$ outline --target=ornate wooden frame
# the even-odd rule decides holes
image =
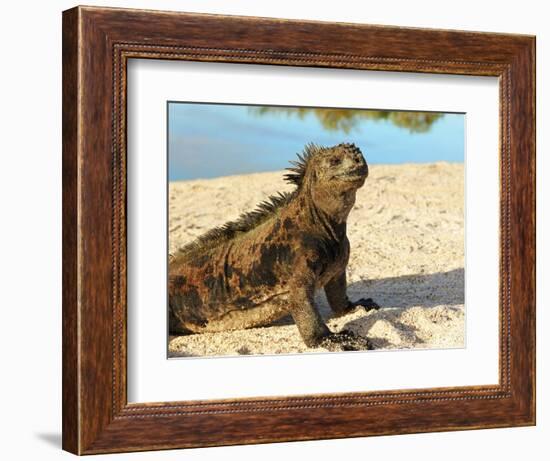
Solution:
[[[421,432],[529,425],[535,424],[535,38],[530,36],[287,20],[86,7],[79,7],[63,12],[63,449],[82,454]],[[145,404],[128,404],[126,397],[126,266],[125,213],[126,65],[129,58],[205,61],[496,76],[500,79],[500,156],[501,164],[500,227],[500,381],[498,385],[341,394]]]

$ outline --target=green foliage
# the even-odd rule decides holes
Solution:
[[[265,107],[251,108],[251,112],[259,116],[270,114],[285,114],[290,117],[295,116],[302,119],[312,113],[326,130],[331,131],[342,131],[347,134],[354,130],[362,120],[372,120],[376,121],[385,120],[390,122],[399,127],[407,129],[412,133],[423,133],[429,131],[434,122],[441,118],[444,114],[429,112],[416,112],[373,110],[341,109],[301,108],[273,107]]]

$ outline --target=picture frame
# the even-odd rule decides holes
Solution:
[[[286,441],[535,425],[535,38],[531,36],[349,24],[90,7],[77,7],[63,12],[63,409],[63,449],[76,454],[87,454]],[[127,238],[126,205],[127,64],[130,59],[172,60],[308,67],[499,77],[500,133],[499,384],[495,385],[228,399],[135,403],[127,402]]]

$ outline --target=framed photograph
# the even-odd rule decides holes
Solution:
[[[88,7],[76,7],[63,13],[63,449],[83,454],[535,425],[535,39],[531,36]]]

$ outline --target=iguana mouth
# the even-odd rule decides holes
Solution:
[[[366,178],[368,174],[368,170],[367,167],[362,167],[357,169],[338,175],[334,176],[335,179],[345,180],[348,181],[354,181]]]

